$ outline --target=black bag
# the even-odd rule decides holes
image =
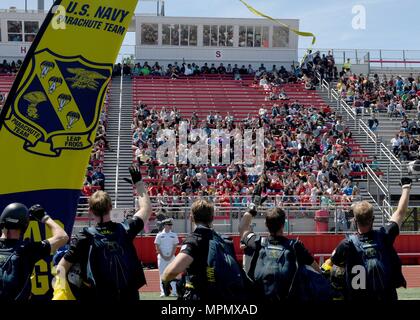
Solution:
[[[357,235],[353,235],[349,236],[349,240],[353,245],[362,264],[366,273],[366,292],[377,300],[387,299],[387,294],[394,289],[403,286],[407,286],[402,272],[401,262],[395,250],[392,246],[385,246],[385,240],[382,233],[378,232],[374,232],[374,237],[372,241],[362,242]],[[352,288],[352,282],[353,276],[351,268],[354,266],[349,263],[346,272],[346,280],[348,288]]]
[[[292,290],[292,286],[297,272],[296,256],[293,247],[293,240],[290,240],[288,244],[284,245],[275,242],[271,242],[266,238],[261,238],[261,247],[258,253],[257,251],[258,257],[253,274],[254,283],[261,293],[269,300],[285,300],[289,297]]]
[[[331,301],[334,293],[328,280],[320,273],[314,270],[311,266],[303,265],[299,265],[297,258],[295,247],[297,240],[288,240],[288,243],[282,245],[274,241],[270,242],[267,238],[261,238],[261,247],[255,269],[254,274],[255,284],[262,289],[264,297],[270,300],[280,301],[284,300],[305,301]]]
[[[111,233],[102,234],[95,228],[85,228],[84,233],[90,240],[89,252],[86,269],[86,277],[90,287],[95,290],[96,298],[118,300],[122,292],[127,292],[127,290],[137,290],[143,286],[146,282],[143,269],[131,240],[128,236],[126,228],[123,224],[117,224],[116,230]]]
[[[233,243],[229,238],[223,237],[223,238],[217,233],[213,231],[212,239],[209,242],[209,250],[207,260],[207,268],[206,272],[207,278],[207,287],[211,296],[224,301],[240,300],[244,299],[246,292],[244,273],[240,265],[236,259]]]
[[[220,236],[217,232],[212,231],[212,235],[209,244],[205,274],[206,283],[196,283],[197,275],[193,275],[185,274],[182,280],[182,285],[185,289],[178,292],[183,292],[182,296],[179,300],[202,300],[202,290],[205,290],[205,296],[209,299],[220,301],[241,301],[246,300],[250,293],[248,289],[248,280],[242,268],[236,259],[233,243],[229,238]],[[201,289],[197,291],[197,284]]]
[[[320,301],[329,301],[333,300],[334,292],[330,282],[326,278],[324,275],[314,270],[311,266],[305,265],[300,265],[296,276],[295,281],[292,287],[292,292],[291,296],[296,300],[303,302]]]
[[[30,295],[30,275],[32,270],[28,270],[28,268],[21,256],[19,248],[20,248],[21,244],[19,244],[12,248],[4,249],[0,249],[0,301],[24,301],[28,299]],[[25,279],[22,283],[21,279]]]

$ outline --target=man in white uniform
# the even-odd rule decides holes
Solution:
[[[160,278],[160,285],[161,297],[165,296],[165,294],[162,285],[162,281],[161,277],[165,269],[169,264],[175,258],[175,254],[176,248],[179,242],[177,234],[172,231],[173,219],[167,219],[162,221],[162,224],[165,228],[160,232],[157,235],[154,242],[158,256],[158,266]],[[172,292],[171,296],[177,296],[176,286],[176,282],[171,282]]]

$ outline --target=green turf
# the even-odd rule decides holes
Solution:
[[[141,293],[140,295],[140,299],[143,300],[176,300],[176,297],[160,297],[160,293],[150,292],[146,292],[148,293]]]
[[[399,289],[398,292],[399,300],[420,300],[420,288],[412,288],[408,289]],[[140,296],[142,301],[143,300],[173,300],[177,299],[173,297],[168,297],[160,298],[160,294],[158,293],[142,293]]]
[[[399,289],[398,292],[399,300],[420,300],[420,288],[411,288],[407,289]]]

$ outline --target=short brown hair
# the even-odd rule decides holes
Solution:
[[[95,216],[103,216],[109,213],[112,208],[112,201],[110,197],[107,192],[101,191],[96,191],[89,199],[89,208]]]
[[[356,223],[360,226],[365,227],[371,226],[374,217],[373,216],[373,207],[370,203],[366,201],[362,201],[362,202],[355,203],[352,207]]]
[[[214,207],[215,206],[206,200],[200,199],[195,201],[192,205],[191,210],[192,215],[196,223],[201,223],[206,225],[210,225],[213,221],[214,215]]]
[[[271,234],[276,234],[280,229],[284,227],[286,216],[284,211],[280,208],[275,208],[271,210],[270,210],[266,216],[266,226]]]

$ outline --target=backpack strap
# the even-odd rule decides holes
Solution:
[[[94,287],[95,286],[96,288],[96,281],[94,277],[91,265],[91,256],[93,248],[93,244],[92,243],[89,247],[88,258],[87,257],[86,273],[87,279],[91,280]]]
[[[269,243],[269,241],[267,237],[261,237],[261,247],[265,247],[264,248],[268,247]]]
[[[91,238],[99,237],[101,238],[105,237],[95,228],[97,227],[86,227],[84,228],[83,229],[83,234]]]
[[[92,270],[91,261],[91,257],[93,249],[93,242],[95,238],[98,239],[103,239],[105,236],[100,233],[96,228],[97,227],[86,227],[83,229],[83,233],[90,239],[90,242],[88,254],[86,266],[86,278],[92,281],[92,285],[96,288],[96,281]]]
[[[22,247],[22,243],[20,241],[15,247],[7,249],[0,249],[0,252],[9,253],[10,253],[9,257],[4,261],[0,267],[1,272],[3,273],[3,267],[7,265],[12,259],[15,255],[16,257],[20,251]],[[22,289],[21,290],[14,299],[14,301],[21,301],[22,296],[25,292],[30,284],[30,277],[28,277],[25,282]]]
[[[254,280],[254,275],[256,266],[261,248],[262,248],[262,239],[265,238],[258,235],[256,235],[255,244],[255,249],[251,259],[250,266],[247,274],[250,279]],[[267,244],[268,246],[268,242],[267,240]]]
[[[9,256],[1,265],[0,267],[2,270],[3,266],[7,265],[12,258],[12,257],[16,255],[17,250],[14,248],[10,248],[8,249],[0,249],[0,253],[4,253],[9,254]]]
[[[363,254],[364,252],[363,244],[362,243],[359,238],[357,234],[353,234],[348,237],[349,242],[352,243],[358,254]]]
[[[288,292],[287,298],[289,298],[292,292],[293,288],[295,284],[297,273],[298,275],[299,268],[299,264],[295,247],[298,242],[298,239],[288,239],[289,241],[289,246],[294,253],[295,258],[296,270],[293,276]]]

